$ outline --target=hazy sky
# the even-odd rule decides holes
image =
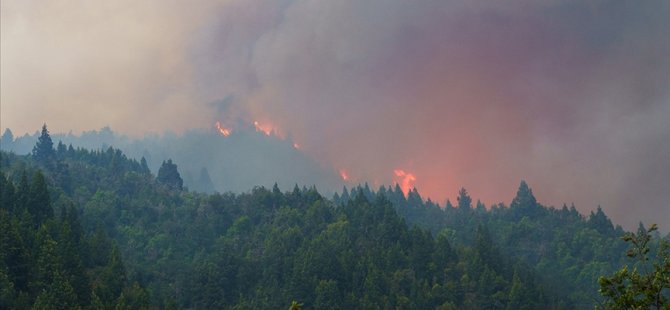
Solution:
[[[211,127],[216,120],[233,129],[241,122],[271,124],[284,135],[291,135],[306,153],[328,166],[346,170],[351,180],[382,184],[400,180],[393,173],[398,168],[414,175],[421,193],[441,202],[463,186],[486,203],[509,202],[522,178],[529,182],[540,202],[551,205],[574,202],[580,210],[588,212],[600,204],[617,222],[633,228],[639,220],[670,226],[670,1],[528,0],[495,1],[475,0],[407,0],[268,1],[244,0],[222,1],[1,1],[1,126],[17,133],[33,132],[45,121],[55,133],[109,127],[130,135]]]

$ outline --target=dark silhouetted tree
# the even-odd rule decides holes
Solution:
[[[467,191],[465,188],[461,188],[459,191],[457,199],[458,203],[458,208],[462,210],[466,209],[470,209],[472,204],[472,200]]]
[[[142,157],[140,162],[140,166],[141,166],[140,172],[146,175],[149,175],[151,172],[149,168],[146,160],[145,157]]]
[[[44,175],[38,170],[34,175],[30,189],[30,195],[28,199],[28,210],[32,217],[36,228],[48,219],[53,217],[53,210],[51,206],[50,196],[49,193]]]
[[[164,161],[159,169],[157,177],[157,181],[162,184],[163,184],[172,189],[176,189],[180,190],[183,189],[183,180],[178,172],[177,165],[173,163],[171,159],[166,162]]]
[[[14,137],[12,131],[8,128],[7,128],[2,136],[0,142],[2,145],[1,144],[1,148],[5,150],[10,150],[14,140]]]
[[[0,208],[9,211],[7,212],[11,212],[14,210],[15,196],[15,187],[10,181],[5,178],[4,174],[0,173]]]
[[[612,234],[614,231],[614,227],[611,221],[605,214],[599,205],[595,213],[591,211],[588,221],[589,226],[595,229],[599,232],[603,234]]]
[[[531,190],[525,181],[521,181],[519,188],[515,197],[511,203],[510,207],[513,213],[516,218],[521,218],[524,216],[534,217],[538,215],[541,209],[536,200]]]
[[[32,154],[36,161],[47,167],[51,167],[55,158],[55,151],[53,146],[53,142],[49,134],[46,124],[44,124],[42,128],[41,134],[36,144],[33,149]]]

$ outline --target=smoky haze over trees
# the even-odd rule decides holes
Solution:
[[[0,155],[0,259],[0,308],[124,309],[128,308],[263,309],[291,308],[508,309],[590,309],[594,307],[666,307],[670,253],[664,223],[670,223],[670,1],[570,0],[412,0],[230,0],[168,1],[0,0]],[[622,238],[632,243],[637,263],[626,259]]]
[[[170,159],[179,166],[183,184],[193,190],[205,192],[246,191],[258,185],[269,187],[276,182],[283,188],[291,188],[296,184],[316,185],[330,193],[344,185],[332,167],[324,167],[307,156],[295,147],[290,139],[283,139],[257,131],[253,128],[238,130],[226,138],[214,129],[190,131],[182,135],[171,134],[148,136],[141,139],[133,139],[114,133],[109,127],[96,131],[89,131],[77,136],[69,134],[53,134],[51,139],[70,146],[105,150],[111,146],[121,149],[127,154],[138,160],[144,160],[151,171],[158,173],[163,161]],[[1,149],[25,155],[30,150],[39,136],[37,135],[20,137],[13,140],[1,140]]]
[[[341,190],[330,201],[313,188],[295,186],[291,191],[282,192],[275,184],[271,190],[257,185],[248,193],[202,194],[180,188],[179,166],[170,160],[163,162],[156,177],[147,168],[145,161],[130,159],[118,149],[93,150],[60,146],[48,150],[43,143],[49,136],[46,129],[37,149],[53,152],[52,165],[44,162],[38,152],[30,156],[0,152],[0,259],[0,307],[21,309],[46,307],[139,309],[216,308],[272,309],[301,304],[306,308],[335,309],[369,308],[448,309],[591,309],[596,305],[663,305],[666,301],[667,280],[644,290],[628,283],[642,284],[670,270],[666,261],[641,279],[618,269],[627,263],[624,239],[637,245],[627,256],[646,255],[650,246],[659,247],[659,258],[667,260],[668,243],[652,227],[648,230],[641,225],[638,235],[627,234],[600,209],[585,217],[573,207],[549,208],[539,203],[528,183],[522,181],[509,207],[504,204],[485,206],[463,187],[458,193],[457,204],[440,207],[414,189],[406,195],[399,186],[371,189],[367,184]],[[639,292],[655,297],[654,301],[636,300]],[[598,295],[598,278],[603,296]]]
[[[206,0],[194,3],[149,1],[139,5],[129,0],[103,4],[78,1],[2,1],[1,123],[19,137],[48,121],[53,132],[80,132],[108,125],[123,134],[135,137],[172,130],[180,134],[195,128],[210,128],[216,121],[235,128],[236,120],[270,122],[295,139],[309,157],[328,167],[346,168],[351,178],[384,184],[396,168],[412,172],[424,194],[441,201],[464,186],[488,204],[510,200],[518,179],[527,179],[549,204],[574,203],[586,212],[600,204],[613,217],[633,229],[637,223],[630,208],[646,222],[660,218],[670,223],[670,210],[664,206],[670,199],[670,145],[666,141],[670,131],[670,57],[670,2],[663,0],[638,1],[514,0],[498,3],[485,0],[434,1],[430,0],[316,1]],[[196,178],[202,166],[187,169]],[[214,183],[221,182],[213,171],[209,171]]]

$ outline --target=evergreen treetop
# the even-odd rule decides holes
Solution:
[[[48,165],[55,157],[55,151],[53,146],[53,142],[49,134],[46,123],[42,128],[41,134],[36,144],[33,149],[32,154],[35,159],[40,163],[44,165]]]
[[[157,177],[157,181],[162,184],[172,189],[179,189],[179,190],[183,189],[183,180],[178,172],[177,165],[173,163],[171,159],[168,159],[168,162],[164,161],[159,169]]]

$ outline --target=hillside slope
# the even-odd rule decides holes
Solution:
[[[3,152],[1,163],[3,191],[0,212],[3,227],[28,237],[22,246],[9,246],[17,240],[4,237],[0,265],[0,281],[4,281],[3,304],[23,308],[46,301],[43,293],[57,284],[76,294],[64,300],[87,309],[101,303],[108,308],[132,304],[142,308],[194,308],[277,309],[298,300],[308,308],[370,308],[447,309],[470,308],[505,309],[592,308],[598,299],[596,278],[620,266],[624,245],[618,238],[624,231],[614,227],[601,210],[585,218],[573,208],[553,209],[540,205],[524,182],[510,207],[498,205],[487,208],[477,202],[474,207],[467,191],[461,190],[457,206],[440,207],[422,199],[415,189],[406,198],[399,189],[383,188],[375,192],[364,186],[338,193],[332,201],[321,196],[315,188],[294,188],[286,193],[277,188],[254,187],[250,192],[207,195],[181,190],[155,179],[145,162],[127,158],[120,150],[92,151],[72,148],[46,149],[40,154],[20,156]],[[40,275],[41,252],[58,251],[61,266],[83,266],[62,270],[62,277]],[[23,200],[26,192],[39,189],[45,198],[28,205]],[[79,237],[68,239],[65,226],[75,227]],[[16,270],[15,257],[24,257],[25,270]],[[125,271],[115,280],[112,276],[114,268]],[[69,241],[80,245],[72,250]]]

